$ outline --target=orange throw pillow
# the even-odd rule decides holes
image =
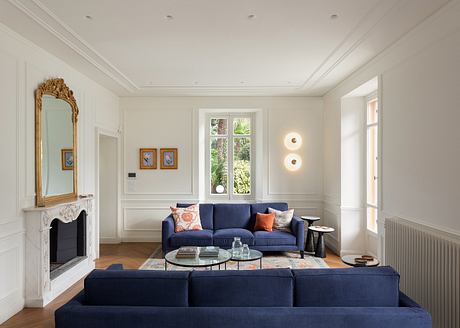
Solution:
[[[256,216],[256,223],[254,229],[256,231],[265,231],[272,232],[275,215],[274,213],[266,214],[261,213],[257,213]]]

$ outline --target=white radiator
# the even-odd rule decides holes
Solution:
[[[385,220],[385,264],[394,267],[401,275],[401,290],[415,300],[432,314],[434,328],[460,328],[460,240],[458,236],[399,218],[394,218]]]

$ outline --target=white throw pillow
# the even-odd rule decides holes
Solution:
[[[294,214],[294,209],[292,209],[285,211],[280,211],[272,208],[268,208],[268,212],[270,213],[274,213],[275,215],[274,223],[273,225],[273,229],[276,230],[282,231],[291,232],[291,227],[290,229],[292,219]]]

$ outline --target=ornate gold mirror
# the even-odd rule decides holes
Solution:
[[[64,80],[58,78],[48,80],[41,84],[35,92],[35,138],[36,194],[36,206],[46,206],[77,199],[77,119],[79,111],[73,93],[64,82]]]

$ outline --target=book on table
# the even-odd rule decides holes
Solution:
[[[193,246],[188,246],[184,247],[180,247],[176,255],[176,258],[195,258],[198,253],[198,248]]]
[[[199,257],[218,257],[219,253],[219,247],[215,246],[209,246],[205,247],[202,247],[200,248]]]

